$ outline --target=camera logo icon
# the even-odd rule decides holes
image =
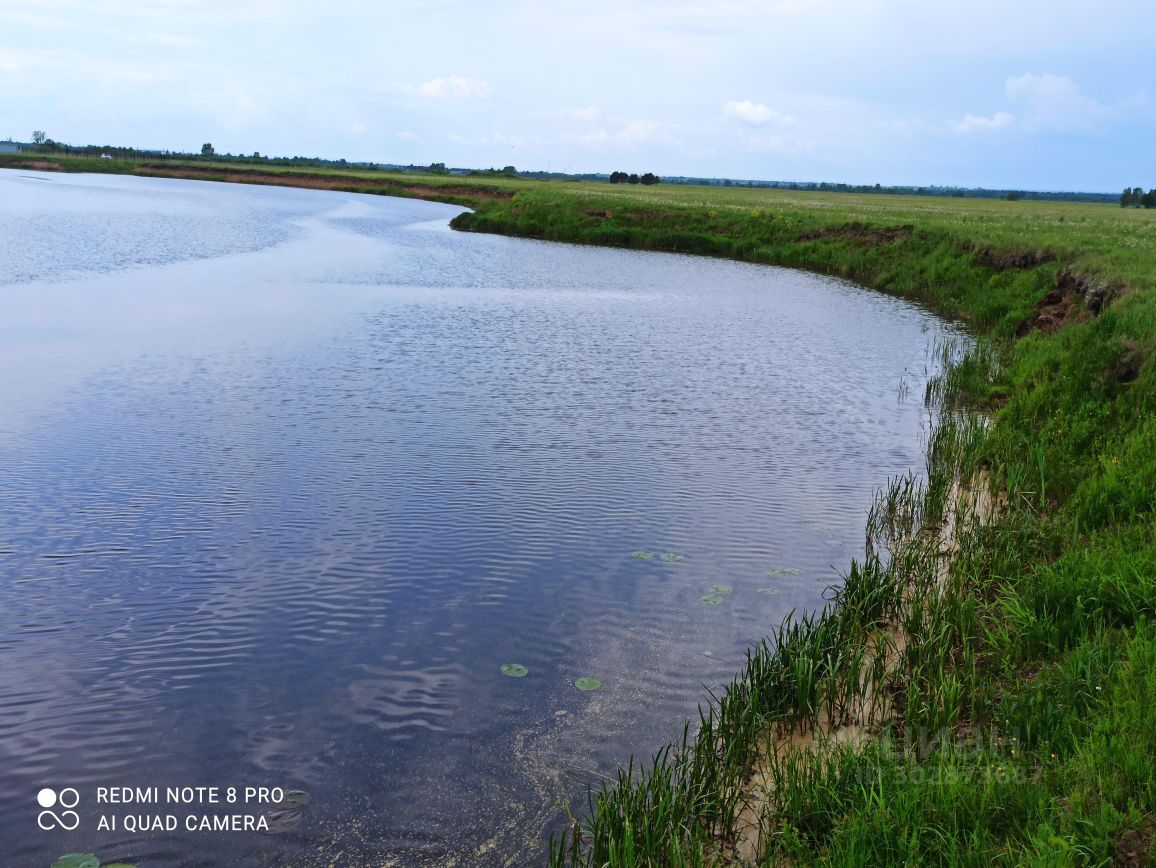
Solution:
[[[72,809],[78,805],[80,800],[79,793],[75,788],[62,788],[59,792],[50,788],[44,788],[39,791],[36,798],[39,805],[43,810],[38,814],[37,821],[40,828],[46,831],[58,828],[68,831],[74,830],[79,826],[80,818],[78,813]],[[58,806],[63,809],[58,813],[51,809]]]

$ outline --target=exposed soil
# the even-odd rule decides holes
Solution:
[[[1053,289],[1036,304],[1037,316],[1024,331],[1038,330],[1047,333],[1054,332],[1068,323],[1085,321],[1091,318],[1091,314],[1085,309],[1078,295],[1058,289]]]
[[[490,187],[461,184],[432,185],[414,184],[391,178],[369,178],[296,172],[274,173],[189,166],[169,166],[161,164],[145,164],[136,169],[135,174],[163,177],[223,181],[227,182],[373,193],[389,193],[406,195],[417,198],[442,200],[450,196],[468,200],[487,199],[512,199],[514,194],[509,191]]]
[[[1057,273],[1054,288],[1036,303],[1037,314],[1035,318],[1025,321],[1016,332],[1020,336],[1034,330],[1051,333],[1069,323],[1087,321],[1100,313],[1115,297],[1115,293],[1104,283],[1087,276],[1074,273],[1065,267]]]
[[[852,222],[839,227],[819,229],[804,233],[799,237],[799,241],[834,240],[844,240],[852,242],[857,246],[868,247],[892,244],[904,240],[910,236],[914,229],[912,225],[882,228],[869,226],[858,222]]]
[[[761,760],[751,770],[736,823],[736,839],[723,848],[723,861],[748,865],[757,862],[763,844],[762,837],[766,833],[764,812],[774,796],[770,757],[801,750],[820,752],[832,750],[844,745],[859,745],[876,736],[880,722],[888,718],[901,724],[904,710],[895,700],[904,698],[901,693],[878,692],[867,682],[865,692],[851,706],[843,719],[833,721],[823,712],[814,727],[785,729],[774,726],[768,731]],[[1006,506],[1005,500],[993,491],[988,475],[982,471],[969,482],[956,479],[949,500],[955,506],[946,510],[943,522],[929,530],[937,541],[940,554],[936,579],[937,591],[942,591],[949,578],[951,566],[959,552],[959,538],[965,527],[990,523]],[[901,626],[892,624],[876,631],[866,639],[869,650],[882,654],[885,673],[896,673],[910,637]]]
[[[1156,822],[1151,822],[1141,829],[1128,829],[1115,841],[1115,852],[1113,860],[1113,865],[1125,868],[1140,868],[1152,864],[1148,857],[1153,848],[1153,843],[1156,838]]]
[[[624,212],[627,219],[632,219],[642,223],[656,223],[665,221],[669,215],[664,212],[651,209],[631,209]],[[596,210],[586,213],[597,214]],[[601,213],[609,214],[612,212],[606,211]]]
[[[476,187],[464,185],[446,185],[434,187],[430,186],[397,184],[398,187],[419,197],[435,197],[447,195],[478,199],[509,200],[514,198],[515,192],[489,187]]]
[[[982,248],[976,251],[975,258],[979,264],[1000,271],[1012,269],[1022,270],[1031,268],[1054,261],[1058,257],[1054,253],[1044,250],[1009,252],[1000,252],[992,248]]]
[[[1137,342],[1130,339],[1125,339],[1125,352],[1109,374],[1112,380],[1119,383],[1129,383],[1134,381],[1138,378],[1144,359],[1144,354]]]
[[[19,167],[33,170],[50,171],[63,171],[64,167],[61,164],[47,161],[32,161],[19,164]]]

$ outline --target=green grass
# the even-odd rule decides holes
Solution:
[[[475,209],[453,221],[456,228],[572,242],[730,257],[838,275],[913,300],[972,325],[975,348],[943,347],[944,371],[926,391],[932,431],[926,479],[893,479],[883,488],[866,526],[869,545],[823,612],[798,614],[771,628],[730,685],[700,709],[699,719],[648,763],[629,762],[551,844],[554,865],[700,865],[731,861],[752,816],[761,830],[753,860],[768,864],[1102,865],[1123,857],[1156,859],[1156,482],[1156,213],[1101,205],[919,198],[694,187],[618,188],[607,185],[209,165],[209,177],[246,176],[254,182],[320,177],[343,189],[456,201]],[[957,511],[956,481],[988,479],[1005,505],[987,525],[957,515],[957,550],[941,584],[945,553],[931,529]],[[813,730],[863,717],[869,740],[816,754],[767,751],[776,733]],[[135,172],[141,165],[79,160],[68,169]],[[773,784],[763,800],[751,804],[755,766]],[[1041,332],[1038,304],[1050,294],[1062,303]],[[908,637],[901,649],[891,640],[897,629]],[[863,697],[887,697],[867,708]]]
[[[1008,335],[1034,312],[1035,303],[1054,286],[1061,268],[1072,269],[1092,285],[1104,284],[1114,289],[1152,289],[1156,278],[1149,264],[1156,243],[1156,212],[1096,205],[968,200],[686,187],[627,190],[589,184],[525,184],[512,200],[479,203],[476,212],[456,219],[456,227],[557,240],[717,256],[801,268],[848,278],[887,292],[921,300],[947,316],[965,320],[983,331]]]

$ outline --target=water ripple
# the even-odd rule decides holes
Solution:
[[[744,650],[792,608],[813,608],[861,545],[863,519],[875,485],[923,463],[919,406],[896,401],[895,384],[928,365],[927,341],[946,330],[916,308],[827,279],[733,263],[452,234],[443,226],[450,207],[325,193],[160,182],[117,179],[58,189],[26,224],[0,204],[0,281],[69,279],[86,293],[119,292],[143,323],[164,323],[165,340],[102,320],[74,341],[65,309],[20,337],[31,366],[37,341],[89,359],[67,388],[32,393],[25,424],[0,430],[0,570],[5,605],[0,610],[0,828],[16,831],[12,860],[39,865],[70,849],[159,866],[196,863],[329,865],[333,859],[410,864],[535,862],[561,797],[575,802],[633,753],[649,757],[741,666]],[[313,796],[296,824],[270,836],[98,833],[91,826],[67,839],[38,835],[28,797],[47,781],[67,782],[91,801],[95,786],[251,785],[297,787]],[[205,284],[216,294],[214,327],[180,325]],[[78,271],[125,267],[151,276],[81,278]],[[717,606],[701,602],[716,584],[734,588]],[[582,676],[604,681],[593,694],[573,687]],[[502,663],[525,665],[525,678],[503,676]]]

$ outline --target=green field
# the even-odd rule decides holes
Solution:
[[[839,275],[922,303],[972,326],[976,348],[943,347],[946,370],[925,396],[934,425],[926,482],[887,479],[867,529],[871,545],[825,612],[773,625],[729,688],[701,712],[679,743],[631,769],[574,813],[568,832],[553,843],[558,865],[690,865],[727,863],[865,865],[1141,865],[1156,859],[1156,253],[1156,212],[1100,205],[900,197],[671,186],[641,188],[604,185],[187,164],[196,177],[308,185],[454,201],[474,208],[454,221],[456,228],[564,241],[731,257]],[[41,158],[76,170],[174,172],[183,168]],[[981,522],[960,490],[982,487],[995,507]],[[783,750],[786,740],[820,733],[815,750]],[[858,736],[833,745],[840,732]]]
[[[586,232],[620,228],[647,229],[647,222],[655,222],[655,210],[679,209],[684,215],[681,231],[727,238],[736,254],[759,258],[758,245],[804,233],[809,229],[854,223],[883,227],[910,227],[997,252],[1047,252],[1077,269],[1146,288],[1153,285],[1151,250],[1156,246],[1156,211],[1089,204],[892,196],[710,187],[670,186],[628,188],[588,184],[527,184],[518,199],[528,207],[537,207],[562,194],[578,196],[588,207],[565,215],[578,218]],[[582,211],[609,211],[610,218],[592,219]],[[541,228],[548,233],[557,220],[545,219]]]

